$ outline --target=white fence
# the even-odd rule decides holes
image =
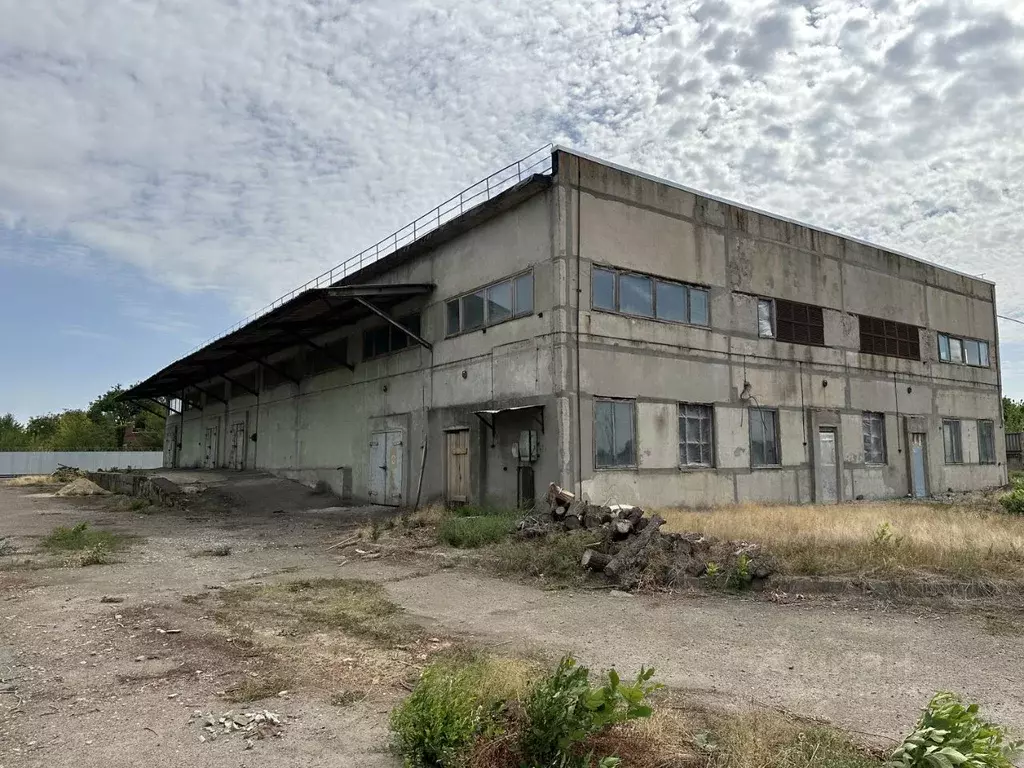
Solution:
[[[163,467],[163,453],[158,451],[69,451],[67,452],[0,452],[0,477],[7,476],[50,474],[62,465],[93,471],[115,467],[119,468],[152,469]]]

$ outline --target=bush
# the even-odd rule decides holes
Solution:
[[[1024,487],[1016,483],[1013,491],[1001,497],[1000,502],[1007,513],[1014,515],[1024,515]]]
[[[588,669],[578,666],[572,657],[565,657],[554,672],[541,678],[537,664],[519,659],[483,656],[437,661],[426,669],[411,694],[392,714],[390,721],[406,768],[463,768],[471,764],[541,766],[548,768],[583,768],[593,765],[593,754],[584,751],[587,739],[601,733],[607,734],[612,725],[652,714],[644,698],[660,686],[649,682],[654,670],[643,670],[632,685],[622,685],[614,670],[608,673],[605,684],[596,688],[590,685]],[[609,757],[599,761],[603,768],[617,765],[617,759]],[[505,758],[495,761],[495,750]],[[480,760],[487,753],[492,758]]]
[[[58,526],[47,536],[41,542],[42,547],[50,551],[79,551],[100,549],[107,550],[117,549],[120,543],[120,539],[116,534],[106,531],[91,529],[88,523],[82,522],[70,528]]]
[[[472,684],[472,676],[468,669],[454,669],[444,664],[435,664],[426,668],[410,696],[391,713],[390,724],[397,737],[398,746],[407,768],[431,768],[436,765],[451,768],[464,765],[471,747],[484,725],[483,708]]]
[[[446,519],[441,522],[438,529],[438,537],[444,542],[457,548],[477,548],[502,540],[515,529],[516,519],[515,514],[504,512],[473,516],[457,516]]]
[[[1021,752],[1021,743],[1009,741],[1006,730],[999,726],[984,721],[980,718],[978,704],[964,705],[960,697],[950,692],[940,692],[933,697],[914,730],[895,751],[885,764],[886,768],[951,768],[958,765],[967,768],[1013,768],[1013,759]]]
[[[641,669],[633,685],[623,686],[614,668],[608,672],[605,685],[595,688],[590,685],[588,668],[577,665],[573,656],[565,656],[555,672],[537,684],[525,704],[526,723],[520,741],[524,764],[562,768],[591,766],[594,754],[580,754],[580,747],[587,738],[615,724],[633,719],[649,717],[653,712],[645,700],[646,696],[662,686],[650,682],[654,669]],[[601,767],[617,765],[615,758],[600,759]]]

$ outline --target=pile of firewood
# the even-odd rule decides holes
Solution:
[[[524,538],[543,536],[555,531],[585,530],[600,533],[592,548],[588,548],[582,556],[581,567],[602,574],[625,589],[634,589],[646,583],[664,587],[681,586],[696,578],[731,581],[737,586],[762,586],[777,569],[777,560],[756,544],[718,540],[698,533],[663,533],[660,529],[665,521],[658,515],[646,516],[642,508],[631,505],[597,506],[579,500],[570,492],[552,483],[547,494],[548,513],[528,516],[519,525],[519,535]]]

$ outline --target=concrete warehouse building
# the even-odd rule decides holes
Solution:
[[[500,505],[526,504],[543,495],[549,482],[580,490],[596,503],[633,502],[651,505],[711,505],[756,500],[799,503],[907,496],[994,486],[1006,481],[994,284],[723,200],[560,148],[546,148],[474,186],[392,236],[277,302],[268,310],[134,387],[127,396],[169,402],[175,410],[167,425],[167,466],[257,468],[309,482],[323,480],[346,498],[403,506],[417,498]]]

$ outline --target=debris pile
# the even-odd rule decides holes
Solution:
[[[54,496],[65,497],[76,497],[98,495],[110,495],[110,492],[102,488],[98,485],[87,478],[79,477],[55,492]]]
[[[624,589],[635,589],[648,585],[673,587],[686,585],[689,580],[700,578],[717,585],[741,588],[762,587],[777,570],[777,561],[758,544],[720,540],[697,533],[663,533],[660,529],[665,521],[658,514],[647,517],[641,507],[630,505],[597,506],[578,500],[575,495],[552,483],[547,494],[549,515],[530,515],[519,523],[519,537],[534,538],[558,530],[570,531],[583,530],[596,532],[594,546],[584,551],[580,566],[604,575]]]
[[[281,738],[283,731],[282,717],[278,714],[267,710],[239,713],[228,711],[220,716],[195,710],[189,720],[190,725],[200,723],[203,732],[199,736],[200,741],[207,742],[238,733],[242,735],[246,743],[246,749],[251,748],[255,741],[270,737]]]
[[[84,477],[85,473],[77,467],[73,467],[61,464],[58,464],[58,468],[50,474],[53,481],[66,483],[70,482],[80,477]]]

